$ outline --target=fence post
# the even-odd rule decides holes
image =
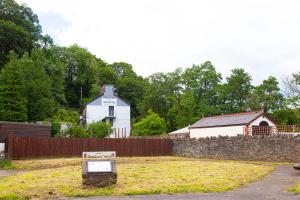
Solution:
[[[14,133],[11,131],[9,131],[7,146],[8,144],[8,153],[7,151],[8,155],[8,159],[11,160],[13,159],[13,145]]]

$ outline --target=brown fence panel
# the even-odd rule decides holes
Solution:
[[[81,156],[83,151],[116,151],[118,156],[164,156],[172,154],[172,139],[139,139],[135,138],[125,139],[112,139],[104,138],[106,139],[84,138],[59,138],[39,137],[19,136],[15,136],[11,135],[8,140],[8,149],[9,157],[12,159],[40,158],[45,157],[70,157]]]

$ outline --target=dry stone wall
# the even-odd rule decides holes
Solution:
[[[263,136],[247,137],[243,136],[231,137],[214,137],[210,138],[190,139],[173,139],[173,155],[180,156],[194,157],[205,158],[220,159],[237,160],[257,160],[261,161],[300,162],[300,136],[295,136],[278,135],[274,136]]]

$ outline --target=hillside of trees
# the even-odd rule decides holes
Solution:
[[[131,104],[132,116],[132,123],[138,122],[149,113],[155,113],[165,121],[167,132],[181,128],[198,120],[204,116],[208,116],[246,111],[256,111],[262,108],[273,116],[278,123],[287,124],[300,124],[299,102],[300,92],[300,73],[296,72],[284,80],[285,88],[279,89],[279,80],[274,77],[266,75],[266,79],[257,86],[252,85],[252,76],[242,68],[234,68],[228,77],[222,77],[209,60],[205,62],[184,68],[179,68],[169,73],[157,73],[145,78],[136,74],[131,65],[125,62],[108,63],[93,54],[86,49],[75,44],[68,47],[59,46],[55,44],[49,35],[44,35],[37,16],[27,5],[20,5],[12,0],[0,0],[0,121],[32,122],[41,121],[62,121],[75,123],[81,110],[87,102],[98,96],[103,84],[114,84],[116,88],[116,93]]]

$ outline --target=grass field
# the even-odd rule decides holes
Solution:
[[[300,183],[298,183],[288,188],[288,191],[296,194],[300,194]]]
[[[201,160],[193,158],[167,157],[154,157],[150,158],[143,157],[139,158],[121,158],[117,160],[118,183],[113,187],[101,188],[92,188],[86,189],[82,188],[81,179],[81,174],[80,159],[56,159],[40,160],[14,161],[13,164],[19,169],[28,169],[32,170],[22,174],[18,174],[8,177],[0,179],[0,198],[5,199],[12,198],[33,198],[37,199],[42,198],[53,199],[66,196],[84,196],[107,195],[122,195],[145,194],[199,192],[220,192],[230,190],[238,187],[246,183],[254,181],[261,178],[273,170],[272,164],[267,164],[259,162],[248,162]]]

